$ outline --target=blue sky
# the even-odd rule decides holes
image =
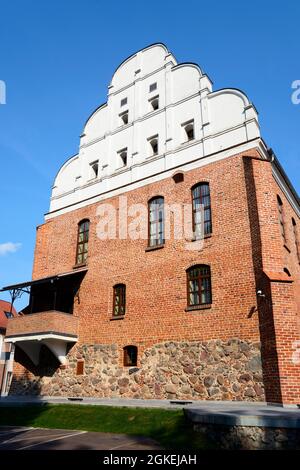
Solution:
[[[0,0],[0,79],[6,83],[6,105],[0,105],[1,213],[0,254],[0,286],[30,279],[31,275],[35,237],[35,227],[43,222],[43,214],[48,210],[51,185],[57,171],[66,158],[77,152],[79,139],[85,120],[93,109],[106,100],[107,87],[115,69],[123,59],[145,46],[155,42],[164,42],[179,62],[189,61],[198,63],[214,82],[214,88],[235,87],[245,91],[258,110],[263,137],[279,158],[295,187],[299,193],[300,150],[299,141],[300,105],[291,104],[292,82],[300,79],[299,52],[299,30],[300,5],[293,2],[256,1],[246,2],[235,1],[217,2],[165,0],[146,2],[137,1],[63,0],[40,1],[36,0],[13,0],[6,2]]]

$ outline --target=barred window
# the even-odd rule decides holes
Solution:
[[[195,238],[199,238],[203,235],[202,231],[204,231],[204,235],[208,235],[212,233],[212,226],[211,207],[210,192],[209,183],[199,183],[192,188],[192,199],[193,221],[193,230]],[[202,220],[201,214],[203,214],[204,220]],[[203,230],[200,228],[203,227]]]
[[[78,225],[78,235],[77,244],[76,261],[76,265],[78,265],[86,263],[88,252],[89,231],[89,227],[90,223],[89,220],[82,220]]]
[[[118,316],[125,315],[126,305],[126,286],[123,284],[119,284],[114,286],[113,291],[113,316]]]
[[[197,265],[193,266],[187,270],[187,294],[188,306],[193,307],[207,304],[211,304],[212,300],[211,283],[211,278],[210,267],[207,265]]]
[[[137,355],[138,351],[136,346],[130,345],[125,347],[124,346],[123,352],[124,350],[124,366],[137,366]]]
[[[164,244],[164,197],[156,197],[150,200],[148,205],[149,211],[149,245],[150,247]]]

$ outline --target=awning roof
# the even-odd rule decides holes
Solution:
[[[89,269],[85,267],[82,268],[74,269],[74,271],[59,274],[35,280],[28,281],[21,283],[4,287],[0,290],[0,292],[7,291],[22,289],[28,287],[35,285],[52,282],[59,279],[63,277],[70,276],[85,272]]]

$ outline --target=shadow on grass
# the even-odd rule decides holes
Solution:
[[[124,434],[134,436],[143,436],[153,439],[166,449],[208,449],[213,447],[208,438],[193,430],[192,423],[188,422],[184,415],[183,410],[176,410],[108,407],[104,406],[78,405],[46,405],[39,402],[35,405],[17,406],[1,406],[0,425],[23,426],[70,430],[81,430],[85,431]]]

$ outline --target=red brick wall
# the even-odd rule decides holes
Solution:
[[[180,339],[201,340],[215,338],[241,337],[255,340],[259,339],[257,315],[249,316],[249,312],[256,304],[251,242],[246,192],[242,158],[235,157],[186,173],[184,182],[175,184],[172,177],[128,193],[128,203],[146,203],[154,195],[163,195],[166,203],[189,203],[191,199],[191,186],[200,181],[209,181],[212,200],[213,234],[206,240],[203,251],[186,251],[183,240],[167,240],[164,249],[146,252],[147,241],[116,240],[102,241],[97,238],[96,231],[97,218],[96,211],[98,203],[57,217],[38,228],[33,277],[37,278],[61,272],[71,271],[74,265],[78,221],[86,217],[91,220],[88,265],[89,270],[83,281],[80,293],[80,304],[75,306],[75,314],[80,317],[80,341],[127,344],[139,342],[149,344],[168,339]],[[211,265],[213,298],[212,309],[186,313],[186,269],[197,262]],[[110,321],[112,312],[112,288],[115,283],[126,283],[127,310],[125,320]],[[118,198],[111,198],[108,202],[118,205]]]
[[[6,336],[23,335],[52,331],[56,333],[76,335],[78,334],[78,319],[71,315],[65,313],[54,311],[47,311],[38,313],[20,316],[9,320],[7,325]]]
[[[102,241],[97,238],[96,227],[98,221],[96,210],[100,203],[90,205],[59,216],[38,227],[33,279],[73,270],[75,259],[78,222],[84,218],[90,218],[90,232],[88,269],[81,286],[79,299],[75,304],[74,315],[79,317],[79,344],[116,344],[121,352],[123,347],[128,344],[139,345],[139,357],[146,348],[164,341],[206,341],[212,339],[227,340],[234,337],[255,342],[262,340],[264,377],[269,396],[273,401],[297,401],[298,389],[293,393],[295,374],[289,382],[289,367],[284,365],[278,346],[282,351],[285,347],[286,330],[278,319],[287,314],[292,324],[296,317],[295,295],[299,297],[299,282],[288,283],[288,299],[282,312],[277,301],[272,305],[272,296],[279,296],[262,271],[282,272],[284,265],[299,277],[299,266],[295,260],[295,247],[290,246],[290,253],[282,245],[278,223],[276,196],[278,189],[271,172],[271,164],[255,160],[259,155],[255,149],[186,173],[183,182],[177,183],[171,178],[151,184],[127,193],[128,203],[145,203],[154,196],[159,195],[165,197],[165,203],[191,203],[191,187],[197,182],[208,181],[210,185],[212,207],[213,229],[212,236],[206,239],[202,251],[187,251],[183,240],[167,240],[163,249],[146,252],[147,240],[118,240]],[[210,309],[186,312],[186,268],[198,263],[209,264],[211,268],[213,301]],[[112,321],[113,284],[126,283],[126,314],[124,319]],[[257,303],[256,291],[258,287],[263,288],[268,299],[264,304],[262,300]],[[281,193],[287,219],[291,217],[292,209]],[[118,196],[103,201],[118,207]],[[287,385],[283,386],[281,374],[285,374]],[[291,340],[300,335],[297,329]],[[287,347],[291,353],[291,341]],[[288,238],[292,237],[288,227]]]

